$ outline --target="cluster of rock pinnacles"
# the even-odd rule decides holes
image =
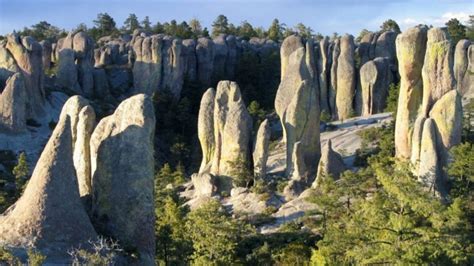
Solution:
[[[290,200],[310,186],[317,187],[322,177],[329,175],[336,179],[346,168],[341,155],[333,150],[330,139],[321,150],[320,135],[320,115],[324,112],[334,119],[344,120],[354,115],[368,115],[382,112],[386,105],[389,84],[399,80],[400,84],[395,138],[396,156],[413,162],[413,172],[426,187],[443,196],[446,192],[446,174],[444,170],[449,158],[447,150],[460,142],[462,113],[462,97],[469,98],[473,95],[474,47],[468,40],[459,41],[453,53],[453,45],[444,29],[416,27],[397,35],[393,32],[369,33],[356,45],[352,36],[346,35],[331,41],[326,37],[318,43],[291,35],[280,45],[268,40],[254,39],[248,42],[224,34],[214,39],[182,40],[162,35],[149,35],[136,31],[130,39],[101,38],[99,48],[94,50],[94,41],[82,32],[72,33],[54,44],[12,34],[0,44],[0,80],[4,88],[0,96],[0,128],[1,132],[16,133],[26,131],[28,119],[39,120],[44,113],[46,98],[43,84],[50,81],[42,74],[55,62],[58,72],[51,85],[80,96],[72,96],[64,105],[57,124],[36,166],[24,193],[18,201],[0,216],[0,244],[24,254],[27,248],[34,247],[46,255],[51,262],[64,262],[71,248],[84,247],[99,234],[116,238],[123,247],[138,250],[143,264],[153,264],[154,256],[153,144],[155,120],[151,95],[158,90],[168,89],[179,98],[185,77],[200,82],[205,86],[222,77],[233,79],[240,54],[250,51],[261,56],[280,48],[281,80],[275,99],[275,110],[280,120],[286,151],[286,174],[290,180],[283,193]],[[251,119],[236,82],[220,81],[215,89],[209,88],[202,97],[198,120],[198,135],[202,150],[202,162],[198,173],[192,176],[196,196],[213,196],[217,191],[232,188],[233,162],[244,162],[260,179],[265,177],[271,131],[270,121],[264,120],[253,137]],[[94,110],[87,99],[91,97],[120,102],[114,113],[97,122]]]

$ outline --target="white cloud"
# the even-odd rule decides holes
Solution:
[[[403,27],[409,27],[414,26],[420,24],[424,24],[436,26],[444,26],[444,24],[448,21],[453,18],[457,18],[461,23],[465,23],[469,20],[469,16],[470,14],[466,12],[446,12],[438,16],[423,17],[417,18],[407,17],[400,20],[400,25]]]

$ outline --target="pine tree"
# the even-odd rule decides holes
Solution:
[[[19,195],[23,192],[26,185],[27,178],[29,174],[29,169],[27,161],[26,155],[23,151],[19,156],[17,165],[14,167],[12,172],[15,177],[16,187]]]
[[[147,32],[151,32],[152,29],[150,20],[148,16],[145,16],[145,17],[141,24],[144,31]]]
[[[132,33],[135,29],[139,29],[140,28],[140,24],[136,15],[132,13],[128,17],[124,22],[123,30],[127,33]]]
[[[456,45],[459,40],[466,38],[466,26],[463,25],[458,19],[454,18],[451,18],[445,25],[447,26],[447,30],[451,38],[453,44]]]
[[[384,21],[382,25],[380,27],[382,32],[389,31],[393,31],[397,33],[401,33],[400,27],[396,21],[392,19],[387,19],[389,20]]]
[[[269,39],[273,40],[273,41],[277,42],[283,38],[283,28],[278,19],[275,18],[272,22],[272,23],[268,30],[267,34]]]
[[[229,25],[227,17],[223,15],[219,15],[213,23],[212,26],[212,37],[215,37],[219,35],[220,34],[227,34],[229,31]]]

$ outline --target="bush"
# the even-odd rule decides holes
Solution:
[[[43,265],[44,261],[46,260],[46,256],[43,255],[39,252],[29,249],[27,253],[28,257],[28,265],[33,266],[39,266]]]
[[[117,257],[118,253],[122,251],[117,243],[110,239],[100,237],[95,241],[89,241],[92,247],[91,251],[83,249],[74,249],[68,253],[72,257],[73,265],[113,265]]]

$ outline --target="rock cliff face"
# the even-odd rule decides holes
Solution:
[[[398,36],[396,41],[397,55],[399,64],[400,82],[400,88],[395,129],[395,142],[396,156],[402,158],[410,158],[411,154],[411,137],[413,128],[423,96],[423,83],[421,73],[426,49],[427,29],[422,27],[416,27],[407,30]]]
[[[26,99],[27,97],[23,77],[20,73],[17,73],[12,76],[6,81],[6,85],[3,91],[0,95],[0,131],[4,131],[13,133],[24,132],[26,129]]]
[[[80,200],[77,180],[73,160],[71,121],[70,116],[65,116],[58,123],[37,164],[30,180],[21,198],[4,213],[0,217],[0,245],[13,249],[17,248],[20,256],[24,256],[27,248],[35,248],[48,258],[47,262],[56,263],[63,263],[71,259],[67,251],[77,247],[88,248],[88,241],[96,238],[96,233]]]
[[[92,218],[97,230],[102,234],[113,237],[118,240],[125,249],[137,250],[140,254],[140,259],[143,264],[149,265],[153,264],[155,251],[154,228],[154,201],[153,197],[154,177],[153,143],[155,124],[155,117],[152,103],[150,98],[143,93],[124,100],[112,115],[102,119],[93,132],[90,143],[91,155],[92,183],[93,192],[92,199]]]

